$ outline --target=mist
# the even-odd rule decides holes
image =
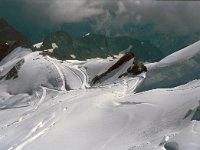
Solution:
[[[166,1],[144,0],[72,0],[42,0],[38,1],[32,0],[20,0],[16,1],[8,0],[0,0],[0,16],[5,17],[11,20],[15,20],[15,24],[19,24],[20,19],[32,24],[23,26],[34,26],[35,28],[50,27],[59,27],[60,24],[67,23],[75,23],[88,22],[92,26],[95,31],[104,31],[107,35],[113,28],[120,31],[126,24],[141,25],[148,24],[152,24],[158,30],[162,32],[174,32],[181,35],[184,35],[195,32],[199,32],[200,22],[200,2],[196,1],[191,2],[191,1],[185,2],[187,1]]]

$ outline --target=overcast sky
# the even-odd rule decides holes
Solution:
[[[200,2],[174,2],[170,1],[142,0],[0,0],[0,16],[6,16],[15,20],[19,19],[30,20],[35,24],[42,25],[57,25],[63,23],[90,21],[93,26],[96,30],[100,30],[104,28],[123,28],[123,25],[131,23],[134,24],[154,24],[158,30],[165,31],[174,31],[181,34],[186,34],[193,31],[193,32],[200,31]]]

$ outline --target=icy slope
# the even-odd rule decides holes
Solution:
[[[135,76],[128,76],[121,78],[117,77],[131,65],[133,60],[129,61],[107,76],[99,83],[94,86],[90,86],[91,80],[97,75],[105,71],[117,61],[109,59],[95,59],[84,61],[60,61],[36,52],[32,52],[22,49],[25,53],[19,56],[15,51],[5,58],[0,66],[1,70],[0,91],[0,149],[5,150],[66,150],[168,150],[169,146],[177,150],[199,150],[200,146],[199,142],[200,138],[200,121],[192,120],[194,113],[188,114],[189,110],[195,110],[199,105],[200,95],[198,94],[200,90],[200,80],[193,80],[195,76],[199,76],[199,72],[193,73],[191,77],[187,78],[187,72],[179,68],[182,63],[190,64],[187,69],[193,70],[194,67],[198,70],[198,61],[194,58],[199,55],[200,43],[195,44],[160,61],[160,62],[149,65],[147,75],[145,73]],[[162,87],[164,79],[166,82],[167,86],[175,86],[170,83],[176,81],[177,87],[161,89],[156,89],[139,93],[134,93],[135,89],[141,85],[141,90]],[[165,75],[171,69],[175,68],[180,70],[182,78],[175,74],[172,79]],[[180,83],[188,83],[184,85],[180,85]],[[193,61],[197,66],[193,66]],[[151,82],[148,78],[153,79]],[[14,70],[10,74],[10,70]],[[158,74],[158,78],[154,78]],[[22,63],[19,64],[20,59]]]
[[[17,94],[24,93],[32,93],[36,90],[42,86],[48,88],[58,90],[69,90],[72,88],[67,86],[67,80],[72,80],[76,81],[78,77],[72,69],[70,69],[70,66],[64,65],[61,64],[60,61],[54,59],[47,56],[42,56],[39,52],[29,53],[24,56],[19,53],[15,55],[18,52],[18,49],[12,53],[2,61],[0,76],[4,77],[1,81],[1,86],[5,85],[6,87],[6,91],[9,93]],[[79,79],[75,84],[80,87],[82,83]],[[15,68],[16,68],[14,74],[11,70]],[[16,66],[21,62],[22,62],[20,66]],[[25,49],[21,49],[22,52]],[[14,55],[17,57],[11,57],[14,56]],[[71,85],[74,86],[76,85]]]
[[[103,72],[118,60],[114,60],[110,61],[110,59],[89,60],[88,62],[74,61],[62,61],[54,59],[48,56],[41,52],[31,52],[31,50],[22,48],[18,48],[5,58],[5,59],[1,61],[0,72],[0,81],[1,97],[6,103],[1,105],[3,106],[7,105],[13,98],[18,99],[16,98],[19,94],[32,96],[39,90],[44,89],[50,89],[60,91],[65,91],[81,89],[89,88],[91,80],[96,75]],[[107,84],[118,80],[118,76],[126,70],[132,64],[132,60],[131,60],[122,66],[117,69],[118,73],[112,75],[107,77],[105,81]],[[13,105],[17,102],[12,102],[13,107],[17,107]]]
[[[169,141],[178,143],[180,149],[188,150],[185,146],[190,148],[191,150],[200,148],[198,144],[199,134],[195,134],[199,132],[199,122],[191,122],[187,119],[183,119],[187,111],[188,110],[197,106],[199,97],[198,95],[199,87],[190,87],[200,84],[199,80],[197,83],[192,83],[184,87],[178,87],[173,89],[157,90],[140,94],[129,94],[124,97],[119,97],[119,93],[116,92],[116,88],[103,88],[86,90],[81,90],[69,92],[59,92],[59,94],[55,91],[49,90],[45,93],[50,96],[45,97],[43,93],[40,101],[35,105],[30,105],[25,108],[5,110],[1,111],[1,117],[5,121],[0,124],[2,128],[1,133],[2,137],[0,141],[1,143],[1,149],[42,149],[50,149],[48,150],[60,149],[81,150],[86,149],[91,150],[95,149],[100,150],[106,149],[111,150],[133,150],[151,150],[160,149],[164,146],[160,144],[164,137],[169,137]],[[195,136],[195,138],[190,138],[187,142],[180,140],[185,138],[185,133],[189,137]],[[10,118],[4,117],[6,114]],[[195,95],[195,97],[191,97],[191,95]],[[195,128],[193,128],[193,124],[195,124]],[[191,146],[192,142],[194,146]]]
[[[148,71],[147,76],[142,85],[137,89],[138,93],[140,91],[144,91],[153,89],[158,88],[163,88],[174,87],[179,85],[184,84],[195,79],[199,79],[200,77],[200,40],[192,45],[185,48],[177,52],[170,55],[159,62],[152,65],[148,68]]]

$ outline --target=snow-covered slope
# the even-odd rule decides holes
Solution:
[[[200,95],[198,94],[200,89],[200,80],[198,80],[200,73],[199,67],[200,41],[193,45],[169,56],[157,63],[147,65],[149,72],[134,76],[129,76],[118,78],[131,65],[133,60],[128,61],[118,68],[102,79],[100,83],[91,86],[91,81],[95,76],[104,72],[118,60],[108,59],[93,59],[85,61],[77,61],[73,60],[61,61],[54,59],[39,52],[32,52],[27,49],[19,48],[14,51],[1,62],[0,69],[0,149],[5,150],[67,150],[169,150],[170,147],[176,150],[199,150],[200,146],[199,142],[200,138],[200,123],[196,120],[191,121],[195,112],[199,105]],[[154,89],[160,87],[168,87],[161,89]],[[133,91],[144,91],[139,93]]]
[[[147,78],[144,81],[142,85],[137,89],[138,93],[140,91],[152,90],[151,89],[159,88],[174,87],[188,82],[196,79],[200,79],[200,40],[192,45],[170,55],[159,62],[152,65],[148,68]]]

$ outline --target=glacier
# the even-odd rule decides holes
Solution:
[[[111,73],[100,82],[94,85],[90,84],[92,79],[103,72],[119,60],[111,58],[103,59],[96,58],[85,61],[71,60],[62,61],[50,57],[40,52],[32,52],[31,50],[20,47],[16,49],[0,62],[0,149],[5,150],[53,150],[57,149],[62,150],[172,150],[199,150],[200,146],[199,142],[200,138],[200,121],[192,119],[195,113],[200,106],[200,41],[181,50],[170,55],[158,62],[146,64],[148,71],[135,76],[128,75],[127,77],[117,78],[131,66],[133,60],[130,60]]]

